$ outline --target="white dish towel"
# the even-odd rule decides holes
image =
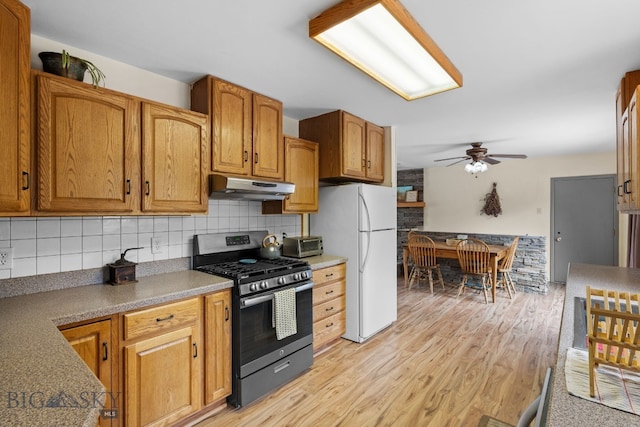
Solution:
[[[296,299],[296,292],[294,287],[280,291],[276,291],[274,294],[273,303],[273,313],[272,326],[274,326],[276,330],[276,336],[278,340],[281,340],[297,333]]]

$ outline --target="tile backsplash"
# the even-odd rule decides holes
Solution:
[[[261,215],[261,201],[210,200],[208,215],[176,216],[141,216],[0,218],[0,248],[13,248],[12,269],[0,269],[0,279],[4,279],[98,268],[117,260],[125,249],[139,247],[143,249],[129,251],[125,257],[132,262],[157,261],[191,256],[194,234],[247,230],[266,230],[277,235],[280,241],[283,232],[292,237],[301,234],[301,215]],[[151,237],[160,239],[159,252],[151,253]]]

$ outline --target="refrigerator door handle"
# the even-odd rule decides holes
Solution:
[[[362,231],[366,232],[367,244],[365,254],[363,258],[362,263],[359,268],[361,274],[364,270],[368,261],[370,251],[371,237],[371,219],[369,209],[365,199],[361,193],[357,193],[360,199],[364,208],[366,214],[367,224],[367,229]]]

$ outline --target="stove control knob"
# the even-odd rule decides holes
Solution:
[[[286,281],[285,277],[280,277],[277,279],[277,283],[280,285],[284,285],[286,282]]]
[[[302,272],[301,275],[302,279],[307,279],[308,277],[308,272],[306,271]]]
[[[259,289],[257,283],[252,283],[249,288],[250,290],[255,292],[256,291]]]
[[[297,281],[300,280],[300,275],[299,273],[295,273],[293,277],[295,278],[293,279]]]
[[[260,284],[260,288],[263,289],[267,289],[268,287],[268,282],[264,281]]]

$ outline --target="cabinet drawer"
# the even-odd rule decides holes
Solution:
[[[123,315],[124,339],[126,340],[147,334],[161,332],[179,325],[196,322],[198,321],[200,312],[200,303],[198,298],[191,299],[167,304],[157,307],[151,308],[129,313]]]
[[[345,298],[342,296],[319,304],[315,304],[313,308],[313,321],[316,322],[320,320],[333,315],[345,309]]]
[[[346,265],[347,264],[344,263],[334,266],[313,271],[313,279],[316,286],[335,280],[338,280],[346,277]]]
[[[346,311],[342,311],[323,320],[314,323],[314,327],[313,340],[314,340],[313,347],[316,350],[328,343],[340,337],[344,334],[346,325]]]
[[[319,286],[314,286],[313,291],[313,300],[314,306],[325,302],[335,298],[344,294],[346,282],[343,279],[337,282]]]

